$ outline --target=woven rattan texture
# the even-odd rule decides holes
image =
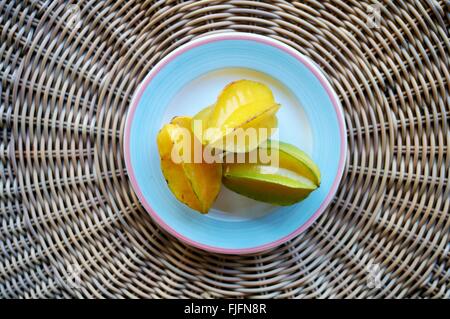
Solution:
[[[0,0],[0,173],[0,297],[281,297],[450,297],[449,191],[450,45],[449,41],[450,9],[448,1],[334,1],[191,1],[89,0],[73,2]],[[155,63],[178,46],[202,35],[225,30],[258,33],[283,41],[310,57],[322,67],[337,92],[345,110],[349,148],[344,176],[337,195],[328,209],[308,230],[290,242],[265,253],[245,256],[230,256],[207,253],[184,245],[159,229],[139,203],[131,188],[124,165],[122,142],[126,112],[135,88]]]

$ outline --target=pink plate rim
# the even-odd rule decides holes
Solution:
[[[298,235],[310,226],[323,212],[330,203],[336,192],[342,177],[345,165],[347,145],[345,121],[342,108],[339,100],[331,85],[314,62],[291,47],[277,40],[265,36],[247,33],[233,32],[222,33],[209,35],[194,40],[181,46],[170,53],[159,62],[147,75],[139,86],[132,99],[131,105],[126,118],[124,138],[124,155],[126,168],[133,188],[138,198],[144,207],[155,221],[165,230],[180,240],[192,246],[211,252],[226,254],[247,254],[261,252],[282,244]],[[130,147],[130,142],[131,128],[135,112],[144,91],[151,81],[161,70],[165,66],[178,56],[191,49],[212,42],[225,40],[243,40],[260,42],[277,48],[291,55],[308,68],[318,79],[326,91],[333,105],[337,115],[339,126],[341,143],[338,170],[330,190],[326,197],[314,214],[302,225],[297,229],[289,234],[275,241],[262,245],[248,248],[238,249],[231,249],[212,246],[203,244],[192,240],[184,236],[176,231],[163,221],[157,213],[152,208],[143,195],[137,182],[131,162]]]

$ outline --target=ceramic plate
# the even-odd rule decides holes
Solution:
[[[257,252],[274,247],[296,236],[310,225],[324,210],[333,198],[342,176],[346,153],[346,134],[343,112],[337,96],[321,71],[312,61],[287,45],[267,37],[241,33],[221,33],[200,38],[183,45],[160,61],[148,74],[134,95],[126,122],[124,141],[124,151],[127,170],[133,187],[140,201],[155,221],[163,228],[181,240],[196,247],[215,252],[239,254]],[[293,144],[308,153],[319,166],[322,176],[321,186],[303,201],[293,206],[281,207],[261,203],[231,192],[223,186],[218,198],[209,214],[205,215],[196,212],[179,202],[170,191],[161,172],[156,140],[157,132],[176,115],[192,116],[204,107],[213,103],[224,86],[230,82],[241,79],[255,80],[266,84],[271,88],[276,99],[282,106],[277,114],[279,121],[278,140]]]

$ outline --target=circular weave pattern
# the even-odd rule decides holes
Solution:
[[[125,297],[174,298],[257,297],[274,298],[307,297],[429,297],[450,298],[450,198],[449,120],[450,116],[450,6],[448,1],[340,1],[202,1],[88,0],[72,2],[49,0],[0,0],[0,297]],[[322,216],[305,232],[283,245],[261,254],[237,256],[208,253],[185,245],[159,229],[141,205],[132,190],[124,164],[122,147],[125,118],[133,94],[141,80],[160,59],[180,45],[203,35],[225,31],[236,31],[262,34],[282,41],[308,56],[322,68],[336,91],[344,107],[349,149],[344,176],[333,202]]]

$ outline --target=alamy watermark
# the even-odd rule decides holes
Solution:
[[[70,288],[75,289],[80,289],[81,287],[81,267],[77,264],[69,264],[67,268],[67,272],[65,278],[66,283]]]
[[[193,130],[183,127],[178,126],[169,131],[170,139],[173,143],[170,155],[172,161],[177,164],[182,163],[251,163],[270,164],[277,167],[279,162],[278,139],[271,140],[270,147],[259,147],[247,153],[249,145],[258,146],[267,146],[266,142],[269,137],[278,135],[278,129],[274,128],[224,128],[226,129],[210,127],[203,132],[201,120],[193,120]],[[206,140],[205,146],[197,137]]]
[[[382,277],[382,271],[379,264],[374,263],[370,263],[366,268],[367,276],[367,287],[371,289],[378,289],[382,288],[381,275]]]
[[[72,29],[76,29],[80,28],[82,24],[81,19],[81,10],[79,6],[75,4],[69,4],[65,9],[67,13],[68,17],[67,17],[65,22],[67,27]]]
[[[368,16],[367,17],[367,26],[370,28],[380,28],[381,24],[381,9],[382,7],[380,3],[375,3],[368,6],[367,9]]]
[[[82,270],[81,266],[77,263],[73,263],[64,266],[63,268],[59,267],[58,268],[54,267],[50,269],[49,275],[50,275],[49,285],[56,286],[64,287],[70,289],[74,289],[74,290],[82,288],[82,277],[81,279]]]

